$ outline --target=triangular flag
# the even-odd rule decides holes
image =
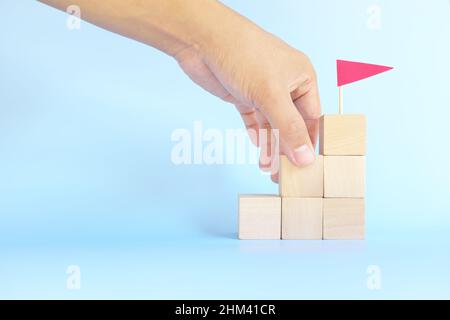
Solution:
[[[347,84],[370,77],[371,76],[387,71],[392,69],[392,67],[385,66],[365,63],[356,62],[341,60],[337,60],[337,83],[338,87]]]

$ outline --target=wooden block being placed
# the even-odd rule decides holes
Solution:
[[[279,187],[279,192],[282,197],[323,197],[323,156],[318,155],[314,163],[308,166],[300,168],[292,164],[286,156],[280,156]]]
[[[324,156],[324,198],[365,198],[365,156]]]
[[[342,199],[323,199],[323,239],[364,239],[364,225],[365,217],[364,219],[365,206],[364,199],[340,198]]]
[[[239,239],[262,239],[281,239],[281,197],[274,195],[239,195]]]
[[[319,144],[320,154],[325,155],[366,155],[366,119],[364,115],[323,115],[320,120],[320,131]]]
[[[322,224],[323,198],[282,198],[282,239],[305,239],[318,240],[322,239]]]

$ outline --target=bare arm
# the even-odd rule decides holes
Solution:
[[[70,5],[79,5],[83,19],[111,31],[150,45],[174,57],[192,80],[209,92],[224,100],[234,104],[240,113],[247,128],[258,131],[262,128],[278,129],[280,136],[280,149],[295,164],[301,166],[308,165],[314,161],[314,147],[316,143],[318,131],[318,120],[321,112],[315,72],[307,56],[291,47],[278,38],[263,30],[247,19],[215,0],[50,0],[40,0],[48,5],[64,10]],[[272,170],[269,162],[260,165],[263,170]],[[260,145],[263,151],[269,149],[267,145]],[[272,177],[277,180],[276,171]]]

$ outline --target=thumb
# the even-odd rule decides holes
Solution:
[[[298,166],[306,166],[311,164],[314,162],[315,158],[314,150],[310,139],[307,127],[301,115],[294,104],[289,94],[279,94],[262,102],[261,108],[271,125],[272,129],[278,129],[281,149],[282,149],[291,162]]]

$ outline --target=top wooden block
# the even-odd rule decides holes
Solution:
[[[363,115],[323,115],[320,120],[320,140],[319,144],[320,154],[325,155],[366,155],[366,117]]]

